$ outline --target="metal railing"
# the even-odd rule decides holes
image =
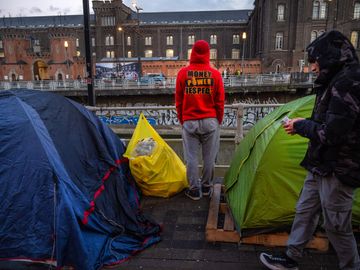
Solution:
[[[133,129],[135,126],[139,117],[140,113],[143,113],[150,123],[158,129],[165,128],[168,135],[180,135],[181,133],[180,123],[178,121],[175,106],[152,106],[130,107],[92,107],[88,106],[87,108],[92,111],[104,122],[110,125],[115,129],[120,128],[126,129],[127,128]],[[236,103],[238,104],[225,105],[225,110],[224,119],[221,126],[221,130],[223,135],[234,138],[236,144],[240,142],[247,130],[249,130],[256,122],[264,117],[276,108],[283,104],[254,104]]]
[[[314,79],[311,73],[286,73],[279,73],[277,74],[254,74],[235,76],[227,76],[223,78],[225,87],[258,86],[285,85],[297,84],[312,85]],[[38,90],[53,91],[64,90],[87,90],[87,80],[66,80],[60,81],[42,80],[40,81],[0,81],[0,90],[4,90],[24,88]],[[175,88],[176,78],[168,78],[163,81],[158,81],[140,82],[132,80],[110,79],[94,79],[94,90],[100,90],[137,89],[142,88],[146,89],[167,88]]]

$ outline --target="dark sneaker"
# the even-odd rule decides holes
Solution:
[[[260,256],[260,260],[268,269],[275,270],[298,270],[298,263],[290,258],[285,254],[281,255],[273,255],[265,253],[261,253]]]
[[[197,188],[193,189],[188,189],[185,191],[185,195],[193,200],[200,200],[201,198],[201,194],[199,189]]]
[[[202,188],[202,194],[203,196],[207,196],[211,197],[213,191],[213,187],[210,185],[203,185]]]

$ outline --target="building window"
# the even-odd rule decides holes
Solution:
[[[277,21],[284,21],[285,19],[285,6],[283,4],[279,4],[281,5],[278,5],[277,14]]]
[[[210,38],[210,44],[215,45],[217,44],[217,35],[211,35]]]
[[[132,53],[133,52],[129,51],[127,53],[127,58],[132,58]]]
[[[94,57],[96,57],[96,52],[93,52],[92,55]]]
[[[0,58],[4,58],[5,56],[4,52],[0,52]]]
[[[101,17],[101,25],[104,26],[114,26],[115,24],[115,17]]]
[[[188,49],[187,54],[187,59],[189,60],[191,56],[192,49]]]
[[[109,35],[110,36],[106,36],[105,39],[105,45],[108,46],[113,46],[114,44],[114,37]]]
[[[115,52],[113,51],[106,51],[106,58],[115,58]]]
[[[79,47],[79,40],[80,39],[76,38],[76,47]]]
[[[360,19],[360,4],[358,1],[356,4],[355,2],[354,9],[354,19]]]
[[[217,59],[217,49],[210,49],[210,59],[215,60],[213,59]]]
[[[174,57],[174,50],[172,49],[167,49],[166,52],[166,56],[167,58],[171,58]]]
[[[312,31],[311,33],[311,37],[310,42],[313,42],[318,36],[318,35],[317,31]]]
[[[166,45],[173,45],[173,36],[167,36],[166,39]]]
[[[234,34],[233,37],[233,44],[240,44],[240,35],[236,34]]]
[[[0,49],[3,49],[3,42],[4,41],[0,40]]]
[[[147,46],[151,46],[152,44],[152,37],[148,37],[150,36],[146,37],[145,38],[145,45]]]
[[[132,41],[131,43],[131,37],[129,36],[127,36],[126,40],[126,44],[127,46],[131,46]]]
[[[325,30],[318,30],[320,31],[313,30],[311,33],[311,37],[310,42],[314,42],[313,41],[324,33],[325,33]]]
[[[240,59],[240,50],[238,49],[232,49],[232,59]]]
[[[188,38],[188,45],[193,45],[195,42],[195,35],[189,35]]]
[[[327,3],[322,0],[320,1],[314,1],[313,4],[313,11],[312,18],[316,20],[319,19],[326,19],[327,15]]]
[[[76,52],[76,56],[79,57],[80,57],[81,53],[78,49]]]
[[[151,50],[145,50],[145,57],[148,58],[152,57],[153,51]]]
[[[351,42],[356,49],[360,48],[359,47],[359,41],[358,43],[359,38],[357,37],[359,37],[359,33],[356,31],[352,31],[351,34],[351,39],[350,37]]]
[[[95,39],[96,38],[92,38],[91,41],[92,47],[95,47],[96,44]]]
[[[276,32],[275,48],[275,50],[279,50],[283,49],[283,33],[279,32],[277,34]]]

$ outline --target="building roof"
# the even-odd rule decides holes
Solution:
[[[59,15],[57,16],[47,16],[25,17],[6,17],[0,18],[0,28],[16,27],[21,28],[33,28],[60,27],[58,26],[66,27],[70,27],[83,26],[83,15]],[[94,21],[95,16],[92,14],[90,20]]]
[[[198,11],[176,12],[152,12],[150,13],[142,12],[138,15],[142,24],[175,24],[214,23],[246,23],[252,11],[253,10],[218,10],[216,11]],[[136,19],[137,13],[132,14],[134,20]]]
[[[149,13],[143,12],[138,13],[142,25],[163,24],[184,24],[205,23],[209,24],[214,23],[246,23],[252,10],[222,10],[218,11],[198,11],[176,12],[153,12]],[[7,28],[11,27],[22,28],[36,28],[59,27],[83,27],[83,15],[58,15],[56,16],[47,16],[25,17],[6,17],[0,18],[0,28]],[[95,14],[90,14],[90,21],[95,22]],[[137,15],[134,11],[131,16],[133,20],[137,18]]]

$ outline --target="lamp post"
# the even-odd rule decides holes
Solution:
[[[333,22],[332,28],[336,30],[338,17],[339,1],[337,0],[327,0],[327,6],[326,23],[326,31],[329,31],[328,26],[330,11],[330,6],[333,2],[337,2],[334,5]]]
[[[140,54],[140,23],[139,14],[140,10],[144,10],[141,7],[137,6],[137,4],[135,0],[132,5],[136,9],[137,19],[137,47],[138,65],[139,72],[138,77],[138,79],[139,83],[142,75],[141,59]]]
[[[243,32],[242,35],[243,44],[242,53],[241,67],[242,73],[242,77],[244,73],[244,64],[245,48],[245,42],[247,37],[247,33],[245,32]]]
[[[121,32],[122,40],[122,71],[124,71],[125,59],[125,44],[124,33],[124,29],[122,27],[118,27],[118,31]]]
[[[65,52],[65,56],[66,60],[65,58],[67,69],[67,74],[65,76],[66,79],[69,79],[70,75],[69,74],[70,67],[69,66],[68,51],[68,47],[69,47],[68,41],[65,40],[64,43]]]

